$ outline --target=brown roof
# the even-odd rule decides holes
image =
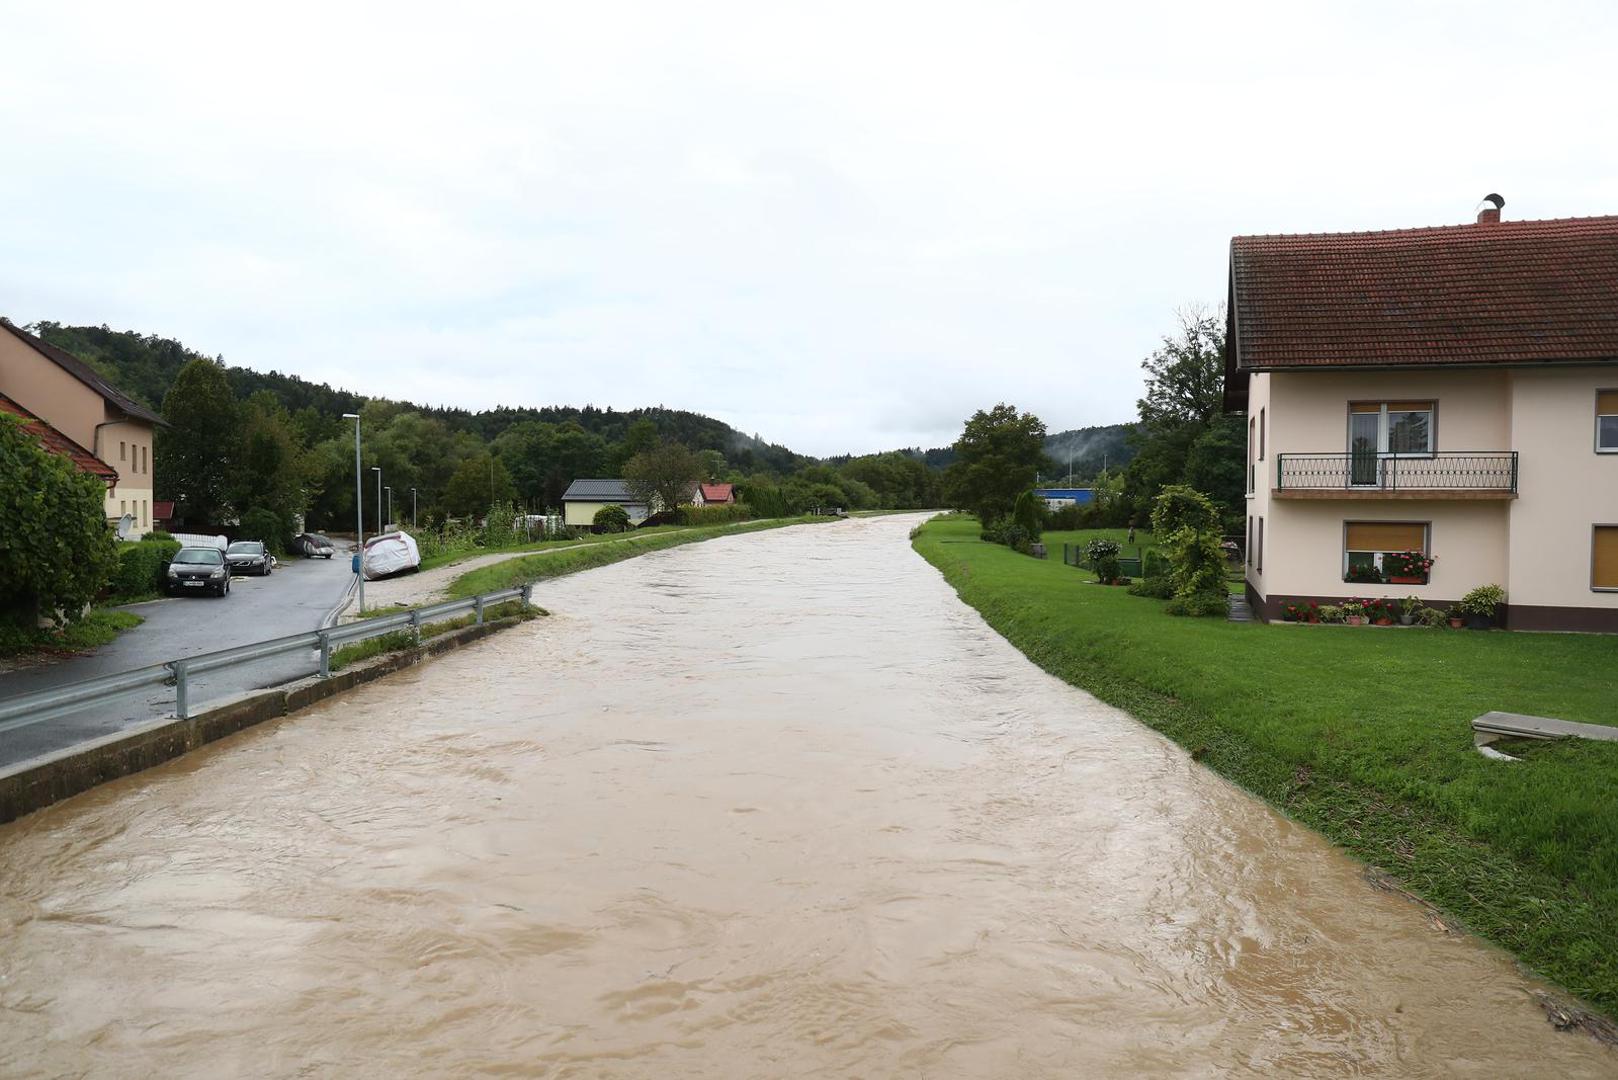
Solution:
[[[699,485],[703,497],[706,502],[722,503],[734,501],[734,486],[729,483],[703,483]]]
[[[165,424],[159,415],[121,392],[88,364],[64,350],[50,344],[20,328],[4,317],[0,317],[0,329],[7,331],[95,391],[107,401],[126,414],[156,424]]]
[[[0,394],[0,411],[19,417],[24,420],[23,428],[36,436],[45,450],[69,458],[80,471],[101,477],[110,487],[118,478],[118,472],[76,442],[5,395]]]
[[[1377,232],[1233,237],[1231,244],[1226,403],[1236,382],[1244,398],[1247,372],[1275,368],[1413,365],[1428,366],[1618,361],[1618,215],[1537,221],[1507,221]]]

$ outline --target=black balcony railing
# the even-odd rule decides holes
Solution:
[[[1494,452],[1449,452],[1420,455],[1396,455],[1372,453],[1286,453],[1277,455],[1277,491],[1450,491],[1516,493],[1518,477],[1518,452]]]

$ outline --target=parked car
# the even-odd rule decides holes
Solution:
[[[366,580],[373,580],[419,570],[420,564],[419,549],[414,538],[401,530],[374,537],[364,542],[363,554],[363,573]]]
[[[252,573],[262,576],[271,574],[274,565],[272,557],[262,541],[238,541],[230,544],[226,552],[226,556],[231,573]]]
[[[304,533],[294,538],[294,546],[300,553],[309,558],[321,557],[329,560],[334,556],[335,546],[330,539],[320,534]]]
[[[169,595],[178,595],[190,592],[209,592],[221,597],[228,594],[230,587],[230,572],[224,555],[217,547],[182,547],[169,562],[163,590]]]

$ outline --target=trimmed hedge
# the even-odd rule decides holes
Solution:
[[[177,540],[146,540],[118,545],[118,565],[108,586],[112,600],[128,600],[145,598],[162,591],[167,564],[182,546]]]
[[[752,518],[750,506],[740,503],[733,504],[716,504],[700,506],[682,506],[678,512],[681,524],[692,526],[704,526],[746,521]]]

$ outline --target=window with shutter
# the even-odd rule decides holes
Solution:
[[[1592,568],[1591,589],[1618,591],[1618,525],[1599,525],[1594,527],[1593,534]]]
[[[1597,392],[1596,441],[1597,453],[1618,453],[1618,390],[1605,390]]]
[[[1427,571],[1413,572],[1409,566],[1413,556],[1431,555],[1428,523],[1391,522],[1344,522],[1343,578],[1346,582],[1377,583],[1391,580],[1403,584],[1426,584]]]

